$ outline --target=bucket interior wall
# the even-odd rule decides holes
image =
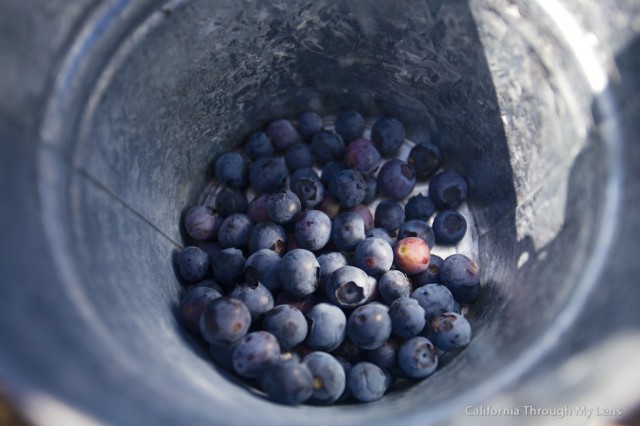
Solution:
[[[25,382],[34,381],[82,413],[117,424],[143,418],[161,423],[200,423],[223,418],[226,424],[246,424],[270,417],[291,424],[387,424],[400,418],[410,421],[445,418],[452,407],[491,394],[510,381],[510,365],[546,351],[545,337],[579,289],[599,223],[607,176],[606,153],[592,129],[592,91],[552,20],[533,2],[426,1],[316,2],[219,1],[191,0],[166,4],[107,2],[92,11],[53,83],[53,93],[44,113],[41,135],[45,147],[38,158],[45,239],[65,280],[48,305],[44,296],[42,324],[50,313],[67,326],[64,337],[52,342],[48,359],[35,361],[35,354],[22,354],[18,364],[39,366]],[[443,357],[441,368],[427,380],[390,394],[374,404],[291,408],[274,404],[244,388],[213,365],[201,343],[182,329],[177,313],[181,288],[171,261],[185,240],[179,222],[186,208],[197,203],[212,174],[212,162],[219,153],[240,146],[247,135],[277,117],[295,118],[304,109],[330,115],[342,108],[356,108],[366,117],[395,116],[405,124],[410,139],[423,142],[432,132],[443,151],[445,166],[467,176],[470,187],[469,205],[475,220],[484,293],[469,315],[475,335],[467,348],[455,357]]]

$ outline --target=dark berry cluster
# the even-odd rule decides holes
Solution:
[[[216,189],[214,202],[188,209],[182,223],[193,244],[179,251],[177,262],[178,273],[188,287],[181,301],[181,320],[192,332],[197,333],[210,345],[211,356],[218,364],[263,390],[272,400],[287,404],[329,404],[350,398],[365,402],[381,398],[397,380],[421,380],[437,370],[439,351],[458,351],[469,343],[472,331],[460,308],[477,300],[481,289],[477,265],[464,254],[453,254],[443,259],[430,253],[434,245],[454,245],[464,237],[467,227],[465,217],[456,210],[468,198],[465,178],[452,171],[442,171],[439,147],[429,143],[413,145],[405,139],[405,127],[396,118],[380,117],[369,131],[362,116],[354,110],[339,112],[334,126],[326,126],[317,113],[305,112],[294,123],[280,118],[248,137],[242,151],[224,153],[215,160]],[[416,193],[416,184],[428,182],[428,193]],[[402,160],[401,147],[411,147]]]

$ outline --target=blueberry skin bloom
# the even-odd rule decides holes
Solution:
[[[301,209],[301,204],[299,198],[291,190],[280,190],[270,195],[267,204],[267,214],[272,221],[278,224],[284,224],[291,221]]]
[[[261,386],[263,390],[269,397],[273,401],[288,405],[297,405],[302,403],[309,399],[313,392],[313,377],[307,366],[294,359],[276,361],[268,368],[263,375],[261,381]]]
[[[277,360],[280,355],[280,347],[275,337],[271,334],[265,331],[256,331],[250,333],[243,337],[235,348],[232,355],[232,363],[235,372],[241,376],[247,378],[258,378]]]
[[[377,304],[368,304],[356,308],[351,314],[347,322],[347,334],[350,340],[357,346],[366,350],[372,350],[379,347],[390,337],[392,330],[391,318],[389,316],[386,306]]]
[[[290,183],[291,190],[298,196],[303,207],[307,208],[311,208],[319,205],[323,198],[325,193],[325,189],[324,185],[316,175],[311,175],[296,177],[294,173],[291,178]],[[303,171],[307,169],[299,169]]]
[[[337,248],[342,251],[350,251],[354,250],[357,244],[361,241],[365,239],[365,226],[364,221],[360,215],[354,212],[345,212],[337,215],[334,220],[332,228],[332,239]]]
[[[325,352],[316,351],[305,356],[302,363],[308,367],[312,375],[313,379],[312,385],[313,389],[311,400],[321,404],[330,404],[338,400],[345,390],[346,384],[346,376],[345,371],[341,364],[331,355]]]
[[[431,336],[434,344],[440,349],[444,351],[450,351],[463,348],[470,342],[471,336],[471,328],[469,322],[460,314],[453,312],[447,312],[435,318],[431,323]]]
[[[243,188],[247,186],[248,180],[247,181],[249,166],[248,164],[241,154],[234,152],[229,152],[221,155],[215,162],[215,175],[218,180],[228,186],[238,188]]]
[[[465,235],[467,228],[467,224],[465,218],[458,212],[454,210],[441,211],[434,219],[433,224],[433,230],[437,244],[449,245],[453,245],[458,243]]]
[[[421,336],[417,336],[406,341],[401,345],[398,351],[398,364],[402,372],[411,378],[420,379],[427,377],[435,372],[438,366],[438,359],[437,350],[429,340]]]
[[[376,280],[372,277],[368,276],[362,269],[350,265],[346,265],[334,271],[329,277],[326,284],[326,294],[329,301],[334,304],[343,308],[354,308],[364,304],[372,298],[374,294],[376,286]]]
[[[234,247],[238,248],[246,246],[254,226],[253,222],[248,215],[241,213],[236,213],[227,217],[221,224],[218,235],[218,243],[224,248]]]
[[[466,256],[461,254],[454,254],[446,258],[443,262],[440,268],[440,277],[441,283],[447,287],[451,292],[455,300],[463,304],[469,304],[475,302],[479,296],[481,289],[479,272],[477,264],[472,260]]]
[[[415,299],[424,310],[426,319],[429,323],[434,318],[446,312],[453,311],[454,309],[454,298],[450,291],[445,286],[435,283],[431,283],[418,288],[412,293],[411,298]]]
[[[307,345],[312,349],[325,351],[329,352],[337,349],[344,340],[345,336],[347,319],[343,311],[336,306],[328,303],[318,303],[310,309],[306,316],[309,321],[308,335],[306,341]]]
[[[312,251],[316,251],[321,249],[330,241],[332,225],[330,218],[323,212],[316,210],[309,210],[300,214],[296,222],[294,234],[297,243],[300,248],[306,249]]]
[[[454,209],[461,205],[467,199],[468,193],[468,187],[464,178],[458,173],[451,171],[444,171],[433,176],[429,182],[429,196],[439,210],[443,210]]]
[[[320,282],[321,284],[325,283],[331,274],[336,270],[348,264],[346,257],[340,252],[329,252],[318,256],[318,261],[320,265]]]
[[[385,303],[389,305],[393,303],[397,299],[403,297],[408,297],[411,295],[412,285],[406,274],[398,270],[389,270],[382,275],[378,281],[377,286],[378,292]]]
[[[262,284],[259,282],[255,284],[249,284],[237,285],[235,289],[229,295],[240,300],[247,306],[251,314],[252,320],[255,323],[262,318],[263,315],[274,307],[274,300],[270,291]]]
[[[378,184],[378,189],[381,194],[393,200],[400,200],[408,196],[414,188],[416,183],[416,176],[412,166],[401,160],[397,159],[392,159],[384,164],[380,170],[377,178]]]
[[[229,346],[239,341],[246,335],[251,323],[251,315],[249,309],[240,300],[229,297],[223,297],[214,300],[206,306],[200,318],[199,326],[202,337],[210,344],[214,346]]]
[[[182,319],[187,328],[191,331],[195,332],[199,331],[199,322],[200,316],[208,303],[223,296],[222,293],[214,288],[203,286],[199,286],[197,287],[193,287],[186,291],[180,302],[180,310]]]
[[[372,129],[371,138],[373,142],[381,153],[386,156],[393,156],[397,154],[405,139],[405,129],[401,122],[394,118],[390,117],[384,117],[377,120]]]
[[[389,244],[383,239],[374,237],[370,237],[359,242],[355,249],[353,260],[353,265],[360,268],[369,275],[377,277],[389,270],[393,264],[394,256],[393,250]]]
[[[271,122],[266,129],[266,134],[271,140],[275,148],[280,151],[285,151],[290,146],[294,144],[300,140],[300,136],[295,128],[288,120],[282,119],[278,119]]]
[[[215,240],[217,238],[218,230],[222,221],[221,216],[207,206],[196,206],[189,209],[185,214],[183,222],[185,230],[190,237],[197,241]]]
[[[279,157],[261,157],[251,164],[249,172],[249,179],[252,187],[258,194],[269,193],[273,192],[283,187],[286,181],[288,174],[288,169],[283,159]]]
[[[202,250],[194,246],[184,247],[179,253],[177,257],[178,271],[181,277],[187,281],[192,282],[196,282],[202,280],[205,276],[209,269],[210,263],[208,255]]]
[[[308,330],[308,325],[304,316],[300,310],[293,306],[286,304],[276,306],[264,315],[263,326],[264,330],[273,334],[278,341],[282,349],[287,350],[303,342],[307,336]]]
[[[330,181],[329,190],[331,194],[337,199],[342,207],[347,208],[351,208],[361,203],[365,198],[367,191],[367,182],[361,173],[356,170],[351,169],[347,169],[340,172]]]
[[[349,142],[362,136],[365,129],[365,123],[361,114],[354,110],[344,110],[339,113],[336,118],[335,127],[336,132],[346,141]]]
[[[281,285],[278,272],[279,264],[281,260],[280,256],[272,250],[268,249],[261,249],[252,254],[246,261],[244,267],[244,273],[247,283],[255,285],[261,283],[269,290],[273,292],[280,289]]]
[[[260,250],[264,249],[268,249],[273,251],[279,255],[283,254],[286,248],[286,233],[283,227],[272,222],[267,221],[263,221],[254,226],[250,235],[248,244],[250,253],[255,253]]]
[[[360,138],[350,142],[347,146],[345,154],[345,162],[347,166],[360,172],[364,175],[368,175],[376,172],[379,166],[382,161],[382,157],[374,145],[368,139]]]
[[[352,396],[362,402],[371,402],[379,399],[383,396],[387,389],[387,377],[382,369],[374,364],[369,362],[360,362],[352,366],[347,376],[347,386]]]
[[[417,300],[409,297],[402,297],[395,300],[389,307],[389,314],[392,324],[392,332],[397,336],[403,339],[408,339],[417,336],[424,328],[426,324],[425,311],[420,305]]]
[[[282,289],[294,297],[301,298],[311,294],[317,289],[320,271],[320,266],[314,254],[308,250],[302,249],[295,249],[286,253],[283,257],[278,268]]]

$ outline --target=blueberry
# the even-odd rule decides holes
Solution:
[[[386,374],[381,368],[372,363],[366,362],[360,362],[352,366],[347,376],[347,386],[352,396],[358,400],[364,402],[371,402],[382,398],[387,389],[388,381]]]
[[[274,335],[278,341],[282,349],[288,350],[304,341],[307,336],[308,330],[308,325],[304,316],[300,310],[293,306],[286,304],[276,306],[265,314],[263,321],[263,328]]]
[[[288,175],[288,169],[283,159],[279,157],[260,157],[250,166],[249,177],[252,188],[259,194],[273,192],[281,188],[285,185],[286,179]]]
[[[281,258],[277,253],[269,249],[260,249],[252,254],[246,261],[244,269],[245,277],[247,283],[252,284],[262,283],[268,289],[272,292],[278,290],[281,286],[278,273],[278,268]]]
[[[299,141],[300,136],[295,128],[288,120],[282,119],[278,119],[271,122],[268,126],[266,132],[267,135],[271,140],[275,148],[280,151],[285,151],[290,146]]]
[[[391,237],[388,231],[382,228],[375,227],[370,229],[366,230],[365,236],[368,238],[371,237],[375,237],[383,239],[388,242],[391,247],[395,247],[396,239],[392,237]]]
[[[315,350],[332,351],[338,348],[345,338],[347,320],[343,311],[337,306],[327,303],[318,303],[310,309],[306,316],[309,322],[308,334],[306,342],[310,348]]]
[[[251,315],[249,309],[240,300],[229,297],[223,297],[211,301],[205,308],[200,317],[199,326],[202,337],[210,344],[216,346],[221,346],[230,345],[239,341],[246,335],[251,323]]]
[[[390,337],[392,329],[391,320],[387,311],[384,307],[377,304],[366,304],[355,309],[348,318],[347,325],[347,334],[352,342],[362,349],[369,350],[375,349],[379,347]]]
[[[229,248],[219,251],[214,258],[212,264],[212,269],[214,277],[219,281],[222,286],[228,289],[232,289],[244,276],[244,268],[246,260],[241,250],[234,248]]]
[[[331,235],[331,219],[324,213],[317,210],[309,210],[300,214],[296,220],[295,229],[295,237],[298,247],[312,251],[316,251],[321,249],[329,242]]]
[[[303,249],[295,249],[286,253],[283,257],[278,268],[282,289],[295,297],[302,298],[314,292],[318,285],[320,267],[315,255],[310,251]]]
[[[330,252],[322,254],[318,257],[318,261],[320,266],[320,279],[319,277],[320,284],[324,284],[332,273],[339,268],[348,264],[346,257],[340,252]]]
[[[250,253],[254,253],[262,249],[268,249],[273,251],[279,255],[283,254],[286,248],[286,242],[287,238],[286,233],[283,227],[272,222],[265,221],[259,223],[253,227],[250,235],[248,244]]]
[[[230,187],[241,188],[247,187],[247,178],[249,166],[247,162],[241,154],[234,152],[227,152],[218,157],[215,163],[215,173],[217,180]]]
[[[265,331],[256,331],[248,334],[242,338],[235,348],[232,355],[232,361],[235,372],[239,375],[246,378],[258,378],[280,357],[280,347],[277,340],[272,334]]]
[[[305,140],[309,140],[314,134],[321,130],[323,126],[323,122],[321,116],[314,112],[308,111],[301,114],[298,118],[298,122],[297,127],[300,134]]]
[[[261,157],[265,157],[272,156],[275,152],[275,148],[269,138],[265,132],[255,132],[250,135],[245,144],[245,152],[253,161]]]
[[[454,210],[446,210],[437,214],[433,222],[433,230],[435,235],[435,239],[438,244],[447,245],[453,245],[458,243],[465,235],[467,228],[467,224],[465,218],[458,212]]]
[[[341,208],[339,202],[332,196],[328,193],[325,192],[325,194],[321,202],[316,208],[326,214],[332,219],[335,219],[339,213]]]
[[[353,308],[362,305],[372,299],[374,295],[376,286],[376,282],[374,278],[369,276],[361,269],[350,265],[346,265],[334,271],[329,277],[326,284],[326,294],[329,301],[334,304],[344,308]]]
[[[389,315],[391,319],[393,333],[400,338],[407,339],[414,337],[421,333],[426,324],[425,311],[415,298],[407,297],[400,297],[393,302],[389,307]]]
[[[441,156],[439,148],[431,143],[418,143],[411,150],[408,157],[408,163],[413,166],[416,173],[417,179],[423,181],[434,175],[440,166]]]
[[[414,188],[416,183],[416,177],[412,166],[399,159],[392,159],[384,164],[381,168],[377,177],[378,183],[378,189],[381,194],[393,200],[400,200],[409,195]]]
[[[321,404],[330,404],[338,400],[345,390],[346,384],[346,376],[345,371],[341,364],[331,355],[325,352],[315,351],[305,356],[303,362],[309,369],[313,377],[313,391],[311,401]]]
[[[209,258],[211,264],[213,264],[213,260],[215,256],[218,252],[222,250],[222,248],[217,242],[213,242],[205,245],[202,249],[202,250],[206,252]]]
[[[178,271],[181,277],[187,281],[192,282],[196,282],[202,280],[208,271],[210,266],[209,256],[202,250],[194,246],[184,247],[179,253],[177,257]]]
[[[397,238],[399,240],[410,237],[417,237],[425,241],[429,247],[429,248],[433,248],[436,242],[435,234],[432,228],[425,222],[421,220],[410,220],[405,222],[401,225],[399,229]]]
[[[261,283],[259,282],[255,284],[248,284],[237,285],[229,295],[240,300],[247,306],[251,314],[252,320],[255,323],[261,320],[263,315],[274,307],[274,300],[270,291]]]
[[[352,169],[346,169],[341,171],[330,181],[329,190],[332,195],[337,199],[342,207],[347,208],[353,207],[361,203],[365,199],[367,188],[367,184],[365,179],[361,173]]]
[[[405,341],[400,347],[398,351],[398,364],[402,372],[411,378],[420,379],[427,377],[435,372],[438,366],[438,357],[437,350],[429,340],[421,336],[417,336]]]
[[[366,177],[367,187],[365,197],[362,202],[364,204],[370,204],[376,199],[377,195],[377,180],[375,176],[371,175]]]
[[[432,254],[430,257],[429,265],[427,269],[423,272],[412,277],[412,282],[416,288],[427,284],[440,282],[439,274],[439,270],[443,260],[441,257]]]
[[[444,171],[433,176],[429,182],[429,196],[439,210],[455,209],[459,206],[466,200],[468,193],[468,188],[465,179],[458,173],[451,171]]]
[[[382,275],[379,280],[377,285],[377,289],[383,301],[389,305],[399,298],[404,297],[409,297],[411,294],[412,285],[406,274],[398,270],[389,270]]]
[[[227,217],[222,223],[219,230],[218,237],[219,244],[224,248],[237,247],[243,247],[247,245],[250,236],[253,229],[254,225],[248,215],[241,213],[236,213]]]
[[[341,357],[347,360],[350,364],[354,364],[366,360],[366,355],[365,351],[354,344],[349,338],[345,336],[345,338],[341,345],[331,353],[337,357]],[[346,319],[345,322],[346,325]]]
[[[392,247],[383,239],[372,237],[363,240],[358,243],[355,249],[353,260],[353,265],[360,268],[369,275],[378,277],[390,269],[393,263],[394,256]]]
[[[315,133],[311,139],[310,148],[315,160],[322,165],[332,161],[340,161],[344,155],[345,151],[345,143],[342,137],[336,133],[321,130],[321,131]]]
[[[218,298],[222,297],[222,292],[206,286],[196,286],[198,287],[193,287],[186,291],[180,302],[180,309],[182,320],[188,329],[195,332],[199,331],[199,320],[203,310],[209,302]]]
[[[291,190],[297,195],[300,200],[301,204],[304,208],[312,208],[318,206],[324,197],[325,191],[324,185],[314,172],[313,176],[305,176],[294,179],[295,173],[292,175],[290,186]],[[306,169],[302,169],[295,172],[299,172]]]
[[[401,204],[391,201],[381,201],[376,208],[374,223],[376,227],[382,228],[391,233],[395,233],[403,223],[405,218],[405,214],[404,209]]]
[[[310,398],[313,392],[313,380],[312,375],[307,366],[294,359],[288,360],[280,360],[274,363],[266,370],[261,379],[261,387],[271,400],[284,404],[291,405],[301,404]]]
[[[405,216],[406,220],[419,220],[426,221],[434,214],[435,210],[435,206],[432,200],[427,196],[421,195],[423,194],[419,194],[409,198],[404,208],[405,210]]]
[[[311,166],[306,168],[302,168],[295,171],[291,174],[289,182],[289,188],[293,191],[298,181],[303,178],[320,179],[317,173]]]
[[[323,167],[321,176],[321,180],[325,187],[329,187],[331,182],[338,174],[340,172],[349,168],[343,163],[336,161],[330,161]]]
[[[372,129],[371,138],[373,142],[381,153],[386,156],[393,156],[397,154],[405,139],[405,129],[401,122],[394,118],[390,117],[382,117],[376,121]]]
[[[469,322],[460,314],[453,312],[447,312],[433,319],[431,323],[431,336],[434,344],[440,349],[444,351],[450,351],[463,348],[470,342],[471,336],[471,328]]]
[[[263,194],[253,198],[249,203],[247,209],[247,213],[254,223],[258,223],[269,220],[267,212],[267,204],[268,198],[270,194]]]
[[[335,127],[336,132],[346,141],[348,142],[358,138],[362,137],[365,129],[365,123],[363,118],[360,113],[354,110],[344,110],[339,113],[336,118]]]
[[[455,300],[462,304],[468,304],[472,303],[479,297],[481,288],[479,272],[477,264],[473,260],[462,254],[454,254],[446,258],[443,262],[440,268],[440,277],[441,283],[447,287],[451,292]]]
[[[393,368],[396,364],[397,358],[398,343],[396,339],[392,338],[386,341],[379,347],[375,349],[366,351],[366,356],[368,361],[386,370]]]
[[[310,149],[306,144],[301,143],[297,143],[290,146],[285,153],[285,162],[290,171],[294,171],[305,168],[310,168],[313,164],[313,155]]]
[[[435,283],[431,283],[418,288],[412,293],[411,298],[416,299],[419,304],[424,310],[427,322],[431,322],[432,319],[446,312],[452,311],[454,307],[454,299],[450,291],[443,285]]]
[[[426,270],[428,267],[430,255],[430,251],[427,244],[423,239],[416,237],[408,237],[397,241],[394,247],[394,263],[397,268],[408,275],[413,275],[418,274]]]
[[[220,215],[210,208],[206,206],[196,206],[189,209],[185,214],[183,222],[185,230],[190,237],[197,241],[204,241],[216,239],[217,235],[222,219]]]
[[[382,157],[374,145],[368,140],[363,138],[359,138],[352,141],[347,145],[345,153],[345,162],[347,166],[360,172],[364,175],[369,175],[375,173],[378,169],[382,161]]]
[[[337,248],[342,251],[350,251],[354,250],[357,244],[361,241],[365,239],[365,226],[362,217],[356,213],[352,212],[345,212],[337,215],[334,220],[332,228],[332,239]]]
[[[291,190],[280,190],[270,195],[267,204],[267,212],[270,219],[274,222],[280,224],[284,224],[291,221],[301,209],[301,204],[299,198]]]
[[[248,206],[247,198],[245,192],[240,190],[226,187],[222,187],[217,194],[215,200],[215,208],[223,217],[227,217],[235,213],[246,213]]]
[[[216,291],[222,295],[224,292],[223,288],[220,286],[218,282],[213,279],[209,278],[206,278],[196,283],[195,287],[206,287],[212,289]]]

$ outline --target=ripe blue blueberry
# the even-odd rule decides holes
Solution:
[[[329,252],[318,256],[318,260],[320,267],[320,279],[319,277],[320,284],[325,284],[330,275],[336,270],[348,264],[346,257],[340,252]]]
[[[369,275],[377,277],[389,270],[393,264],[394,256],[393,249],[384,239],[373,237],[360,241],[355,248],[353,260],[353,265],[360,268]]]
[[[416,299],[409,297],[401,297],[392,302],[389,308],[389,314],[392,324],[392,333],[403,339],[408,339],[416,336],[420,334],[426,325],[425,311],[420,305]]]
[[[388,370],[394,368],[397,362],[397,351],[399,345],[397,340],[392,337],[386,341],[379,347],[375,349],[365,351],[367,360],[385,370]]]
[[[244,191],[232,188],[222,187],[217,194],[215,198],[215,208],[223,217],[227,217],[235,213],[246,213],[248,207],[248,203],[246,195]]]
[[[359,138],[352,141],[347,145],[345,153],[345,162],[347,166],[360,172],[366,176],[375,173],[378,169],[382,161],[382,157],[374,145],[367,139]]]
[[[218,242],[223,248],[238,247],[243,247],[247,245],[250,236],[253,229],[254,225],[248,215],[241,213],[236,213],[227,217],[221,224],[218,234]]]
[[[405,216],[406,220],[419,220],[426,221],[434,214],[435,210],[435,206],[432,200],[427,196],[420,194],[414,196],[409,198],[404,208],[405,212]]]
[[[295,128],[288,120],[282,119],[278,119],[271,122],[268,126],[266,132],[267,135],[271,140],[275,148],[280,151],[285,151],[290,146],[294,144],[300,140],[300,136]]]
[[[370,208],[363,204],[358,204],[347,211],[358,213],[363,219],[365,227],[365,231],[372,228],[374,224],[374,218]]]
[[[219,156],[215,163],[215,175],[218,180],[228,186],[238,188],[242,188],[246,187],[248,182],[247,178],[249,166],[247,162],[242,155],[236,152],[228,152]]]
[[[199,331],[199,320],[203,310],[209,302],[218,298],[222,297],[222,292],[210,287],[204,286],[196,286],[198,287],[193,287],[186,291],[180,302],[180,310],[182,319],[187,328],[191,331],[195,332]]]
[[[336,161],[330,161],[324,165],[321,175],[321,180],[327,189],[330,185],[331,181],[337,177],[338,173],[344,170],[347,170],[348,168],[344,163]]]
[[[280,347],[277,340],[272,334],[265,331],[256,331],[248,334],[241,339],[235,348],[232,355],[232,361],[235,372],[239,375],[246,378],[258,378],[280,357]]]
[[[212,263],[212,267],[213,275],[223,287],[229,290],[233,289],[237,282],[241,281],[244,275],[244,269],[246,260],[241,250],[234,248],[227,248],[216,253]]]
[[[267,212],[270,219],[274,222],[280,224],[284,224],[290,222],[298,213],[301,209],[301,204],[299,199],[291,190],[280,190],[270,195],[267,204]]]
[[[293,174],[291,178],[290,185],[291,190],[297,195],[300,200],[301,204],[304,208],[312,208],[318,206],[321,202],[325,193],[325,189],[324,185],[314,172],[313,175],[309,175],[297,177],[296,173],[306,170],[313,170],[311,169],[300,169]]]
[[[370,362],[360,362],[352,366],[347,376],[347,386],[352,396],[358,400],[364,402],[371,402],[382,398],[387,389],[388,381],[386,374],[381,368]]]
[[[367,205],[372,203],[376,199],[377,195],[377,178],[372,175],[366,177],[367,188],[366,192],[365,197],[361,203]]]
[[[197,241],[204,241],[216,239],[217,235],[222,219],[220,215],[209,207],[205,206],[196,206],[189,209],[185,214],[183,222],[185,230],[190,237]]]
[[[310,353],[304,357],[303,364],[307,366],[311,373],[313,378],[313,392],[311,398],[312,401],[320,404],[330,404],[338,400],[345,390],[346,384],[346,376],[345,371],[341,364],[331,355],[325,352],[316,351]]]
[[[446,210],[437,214],[433,222],[433,231],[435,235],[436,243],[444,245],[453,245],[458,243],[465,235],[467,228],[467,224],[465,218],[458,212],[454,210]]]
[[[350,340],[357,346],[366,350],[370,350],[378,348],[390,337],[392,329],[391,320],[387,311],[386,306],[371,303],[361,306],[355,309],[348,318],[347,325],[347,334]]]
[[[429,340],[421,336],[416,336],[404,342],[400,347],[398,351],[398,364],[402,372],[411,378],[420,379],[427,377],[436,371],[438,364],[438,357],[437,350]]]
[[[444,259],[436,255],[431,255],[428,268],[423,272],[412,277],[412,281],[415,287],[415,288],[423,286],[427,284],[434,283],[440,283],[439,272],[440,267]]]
[[[274,300],[270,291],[261,283],[259,282],[255,284],[247,284],[237,285],[229,296],[239,299],[246,305],[250,312],[253,322],[256,323],[261,320],[263,315],[274,307]]]
[[[416,171],[417,179],[423,181],[434,175],[440,166],[441,156],[439,148],[433,144],[429,143],[418,143],[411,150],[408,157],[408,163],[412,165]]]
[[[346,110],[339,112],[336,118],[335,127],[336,132],[346,141],[349,142],[362,136],[365,129],[365,123],[363,118],[360,113],[354,110]]]
[[[258,224],[261,222],[269,220],[267,213],[267,204],[268,198],[270,194],[262,194],[255,197],[249,202],[247,209],[247,213],[254,222]]]
[[[452,311],[454,307],[454,299],[450,291],[445,286],[435,283],[431,283],[418,288],[412,293],[411,297],[417,300],[420,306],[424,309],[427,322],[429,322],[434,318],[446,312]]]
[[[281,258],[277,253],[269,249],[260,249],[252,254],[246,261],[244,268],[244,273],[247,283],[252,284],[262,283],[268,289],[272,292],[280,289],[281,284],[279,279],[278,268]]]
[[[216,346],[227,346],[237,342],[245,336],[251,324],[251,315],[249,309],[240,300],[229,297],[223,297],[211,301],[204,309],[200,317],[199,326],[202,337],[210,344]]]
[[[429,196],[439,210],[455,209],[459,206],[466,200],[468,193],[468,187],[464,178],[458,173],[451,171],[444,171],[433,176],[429,182]]]
[[[397,154],[405,139],[405,129],[401,122],[394,118],[390,117],[382,117],[376,121],[372,129],[371,138],[373,142],[381,153],[386,156],[392,156]]]
[[[433,319],[431,323],[431,337],[434,344],[440,349],[444,351],[451,351],[465,347],[470,342],[471,336],[471,328],[469,322],[460,314],[453,312],[447,312]]]
[[[401,204],[393,201],[381,201],[376,208],[374,223],[376,227],[382,228],[391,233],[395,233],[404,222],[405,218],[405,211]]]
[[[263,321],[263,326],[264,330],[269,332],[275,336],[279,343],[282,349],[288,350],[303,342],[307,336],[308,330],[308,325],[304,316],[300,310],[293,306],[286,304],[278,305],[265,314]]]
[[[177,257],[178,271],[181,277],[187,281],[192,282],[196,282],[202,280],[208,271],[209,271],[210,263],[208,255],[202,250],[194,246],[184,247],[179,253]]]
[[[307,345],[312,349],[330,352],[339,347],[345,338],[347,320],[343,311],[337,306],[327,303],[318,303],[310,309],[306,316],[309,322],[308,335],[306,341]]]
[[[421,220],[408,220],[401,225],[398,232],[398,240],[410,237],[417,237],[421,239],[426,242],[430,249],[434,247],[436,240],[434,232],[432,228],[425,222]]]
[[[406,274],[398,270],[389,270],[382,275],[379,280],[377,286],[378,292],[385,303],[389,305],[399,298],[404,297],[408,297],[411,295],[412,285]]]
[[[375,278],[369,276],[361,269],[350,265],[346,265],[336,270],[330,275],[325,288],[327,297],[330,302],[338,306],[345,308],[353,308],[364,304],[372,299],[375,293],[376,283]]]
[[[381,168],[377,177],[378,183],[378,191],[383,195],[393,200],[400,200],[409,195],[414,188],[416,183],[416,177],[412,166],[399,159],[392,159],[384,164]]]
[[[479,272],[477,264],[473,260],[462,254],[454,254],[446,258],[443,262],[440,268],[440,277],[441,283],[449,289],[457,301],[462,304],[468,304],[472,303],[479,297],[481,289]]]
[[[294,297],[302,298],[313,293],[317,288],[319,279],[320,267],[315,255],[310,251],[303,249],[295,249],[286,253],[283,257],[278,268],[282,289]]]
[[[299,215],[296,221],[294,234],[298,247],[312,251],[316,251],[322,249],[329,241],[331,237],[331,231],[332,227],[330,218],[323,212],[316,210],[307,210]]]
[[[258,194],[269,193],[276,191],[284,186],[288,175],[288,170],[284,160],[280,157],[261,157],[251,164],[249,174],[249,179],[252,187]]]
[[[367,182],[361,173],[352,169],[346,169],[341,171],[330,181],[329,190],[332,195],[337,199],[342,207],[347,208],[353,207],[361,203],[365,199],[367,188]]]
[[[303,403],[310,398],[313,392],[313,380],[312,375],[307,366],[294,359],[276,361],[265,371],[261,379],[261,387],[271,400],[288,405],[295,405]]]
[[[255,160],[261,157],[265,157],[272,156],[275,152],[275,148],[269,138],[265,132],[253,132],[246,141],[245,148],[246,155],[253,160]]]
[[[294,171],[305,168],[310,168],[313,164],[313,155],[308,145],[301,143],[297,143],[290,146],[285,153],[284,158],[285,158],[285,162],[290,171]]]
[[[322,165],[332,161],[340,161],[344,155],[346,147],[343,138],[339,135],[332,132],[322,130],[315,133],[311,139],[310,148],[313,155],[317,162]]]
[[[316,112],[308,111],[301,114],[298,118],[297,127],[300,134],[304,140],[309,140],[314,134],[322,129],[323,125],[323,121],[321,117]]]
[[[350,251],[354,250],[357,244],[361,241],[365,239],[365,228],[364,221],[361,216],[353,212],[345,212],[337,215],[334,220],[332,228],[332,239],[337,248],[342,251]]]
[[[251,253],[254,253],[262,249],[269,249],[275,252],[279,255],[283,254],[286,248],[286,233],[283,227],[272,222],[264,221],[254,226],[250,235],[248,246]]]
[[[373,237],[380,238],[384,240],[393,248],[396,242],[395,238],[391,237],[388,231],[382,228],[375,227],[373,228],[367,229],[365,234],[366,238]]]

